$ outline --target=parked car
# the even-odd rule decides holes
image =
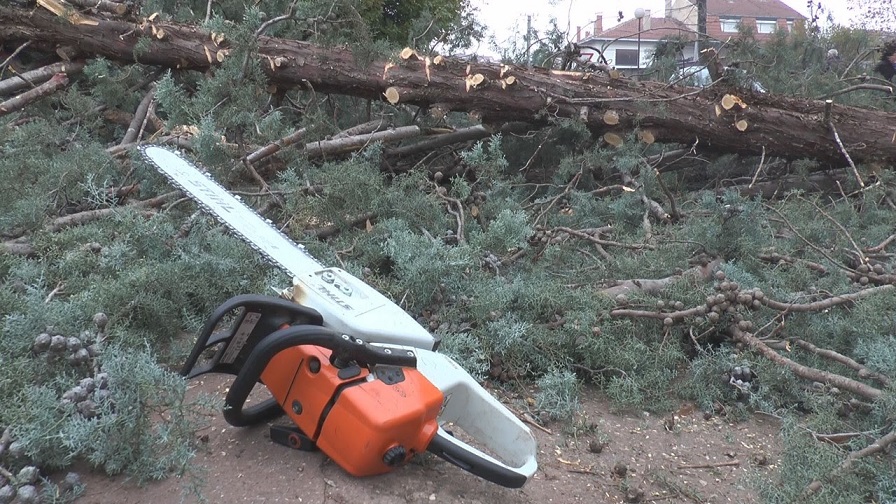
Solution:
[[[675,72],[668,82],[671,84],[678,84],[693,87],[706,87],[714,82],[707,67],[703,65],[693,65],[684,67]],[[757,79],[753,76],[741,68],[731,67],[725,67],[723,71],[727,76],[731,76],[736,81],[758,93],[766,93],[767,91]]]

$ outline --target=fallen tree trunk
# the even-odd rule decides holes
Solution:
[[[656,141],[689,144],[734,153],[759,154],[790,158],[812,158],[832,165],[847,165],[847,152],[854,162],[896,161],[896,128],[889,113],[835,105],[826,112],[824,102],[719,88],[698,90],[592,74],[551,71],[445,59],[439,65],[412,57],[393,65],[381,60],[361,66],[349,50],[320,47],[299,41],[260,36],[258,40],[258,56],[269,79],[280,87],[296,87],[379,100],[385,95],[397,103],[468,112],[490,124],[511,121],[544,122],[546,117],[579,118],[598,136],[613,132],[622,137],[636,127],[649,132]],[[0,7],[0,40],[17,41],[31,40],[46,45],[74,46],[87,55],[167,67],[205,71],[226,57],[227,40],[218,45],[207,32],[193,26],[146,20],[138,24],[92,17],[90,23],[68,24],[47,11]],[[745,105],[722,106],[724,94],[737,94]],[[835,141],[831,125],[836,126],[843,148]]]

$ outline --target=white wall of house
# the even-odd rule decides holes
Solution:
[[[638,47],[638,40],[617,40],[613,41],[592,39],[581,42],[583,44],[600,48],[605,47],[604,54],[610,65],[620,69],[635,69],[639,67],[637,63],[626,64],[627,62],[620,63],[615,52],[619,50],[637,51]],[[647,66],[651,63],[658,41],[656,40],[646,40],[642,39],[640,45],[640,67],[643,68]],[[695,44],[688,44],[683,51],[683,58],[687,61],[692,61],[696,60],[696,48]],[[597,55],[592,55],[590,61],[595,63],[599,63]],[[587,48],[582,51],[587,52]]]

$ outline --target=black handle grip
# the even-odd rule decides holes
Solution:
[[[268,402],[244,409],[245,402],[267,365],[276,354],[288,348],[301,345],[315,345],[330,349],[342,358],[368,364],[381,364],[408,367],[416,367],[416,355],[410,351],[372,346],[355,338],[318,326],[301,325],[288,327],[274,332],[257,344],[238,373],[226,396],[224,415],[226,421],[231,425],[239,427],[251,425],[267,420],[263,415],[268,411]]]
[[[253,340],[259,339],[273,332],[283,324],[293,324],[322,325],[323,321],[321,314],[313,309],[282,298],[252,294],[234,296],[223,303],[209,316],[199,335],[190,355],[182,367],[180,374],[187,377],[193,377],[209,372],[217,372],[237,374],[240,365],[227,366],[216,361],[208,369],[198,370],[194,369],[204,351],[225,341],[229,344],[231,339],[247,313],[252,312],[260,313],[262,317],[253,333],[259,333]],[[212,333],[225,316],[238,309],[243,309],[242,317],[233,324],[228,333],[212,335]],[[250,341],[249,346],[254,345],[257,341]]]
[[[446,431],[440,429],[427,447],[428,451],[459,467],[464,470],[489,481],[508,488],[520,488],[529,480],[525,475],[510,468],[496,463],[468,450],[452,441]]]

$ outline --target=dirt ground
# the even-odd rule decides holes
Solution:
[[[204,469],[199,488],[208,502],[217,503],[445,503],[484,504],[604,502],[739,503],[756,502],[755,492],[745,481],[747,474],[774,470],[779,447],[777,421],[760,417],[744,423],[731,423],[720,417],[705,419],[702,412],[685,403],[675,414],[660,416],[643,413],[613,414],[608,402],[598,394],[587,390],[582,399],[582,414],[574,423],[552,423],[543,430],[532,427],[539,444],[539,469],[533,479],[517,491],[487,483],[427,453],[388,475],[357,479],[345,473],[321,453],[295,451],[270,442],[267,427],[231,428],[219,414],[210,418],[211,425],[200,433],[205,445],[192,463]],[[88,504],[161,504],[199,501],[194,495],[185,495],[186,479],[171,478],[140,487],[127,480],[95,474],[85,474],[86,492],[77,502]],[[203,391],[223,394],[230,382],[226,376],[208,376],[192,385],[191,393]]]

